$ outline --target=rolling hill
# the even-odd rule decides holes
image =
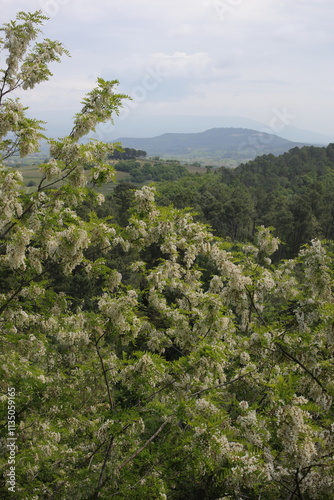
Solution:
[[[137,149],[145,150],[149,156],[159,156],[163,158],[173,158],[186,161],[196,161],[208,164],[231,164],[228,166],[236,166],[238,163],[253,159],[257,156],[270,153],[276,155],[282,154],[294,147],[303,147],[305,143],[293,142],[276,135],[245,128],[214,128],[200,133],[167,133],[151,138],[132,138],[122,137],[112,142],[121,142],[124,147],[129,147]]]

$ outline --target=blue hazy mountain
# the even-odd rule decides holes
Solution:
[[[270,154],[278,155],[288,151],[295,147],[303,147],[306,143],[288,140],[277,135],[253,129],[232,127],[220,127],[207,130],[203,132],[183,133],[165,133],[151,138],[121,137],[112,142],[120,142],[125,147],[133,148],[143,150],[147,152],[149,156],[158,156],[167,158],[175,158],[188,161],[193,160],[217,163],[222,163],[228,160],[232,160],[240,163],[264,154]]]
[[[270,126],[255,120],[238,116],[202,116],[146,115],[140,109],[136,109],[127,114],[121,113],[119,117],[115,117],[114,125],[106,124],[98,127],[96,136],[99,140],[112,141],[119,137],[126,137],[147,138],[157,136],[166,133],[197,133],[214,128],[245,128],[277,134],[281,137],[294,142],[300,142],[318,145],[327,145],[331,142],[334,142],[334,137],[280,123],[278,129],[272,129]],[[55,138],[65,136],[71,131],[72,127],[74,112],[67,110],[55,110],[52,114],[52,120],[50,120],[49,112],[40,112],[36,118],[47,121],[48,125],[47,135]]]
[[[318,145],[327,145],[334,141],[334,137],[316,132],[298,128],[292,125],[288,125],[273,118],[272,123],[266,124],[248,118],[236,116],[163,116],[145,116],[133,111],[133,114],[115,119],[115,124],[110,133],[110,139],[113,140],[119,137],[127,137],[146,138],[153,137],[167,133],[197,133],[214,128],[246,128],[278,135],[293,142],[300,142]]]

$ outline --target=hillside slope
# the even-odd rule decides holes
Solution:
[[[174,158],[188,161],[192,160],[215,163],[224,163],[224,160],[233,160],[238,163],[252,159],[259,155],[270,154],[278,155],[283,153],[294,147],[302,147],[304,143],[293,142],[275,135],[244,128],[215,128],[199,133],[168,133],[150,138],[119,138],[116,142],[121,142],[124,147],[128,147],[145,150],[151,156],[156,156]]]

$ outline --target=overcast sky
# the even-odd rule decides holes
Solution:
[[[52,66],[54,77],[33,91],[25,93],[24,100],[33,116],[47,118],[52,133],[61,122],[65,135],[71,128],[70,119],[80,108],[80,100],[93,86],[98,76],[120,80],[119,90],[132,96],[134,100],[126,105],[120,117],[116,118],[114,128],[106,126],[101,129],[102,134],[148,136],[171,130],[174,121],[176,131],[188,124],[192,131],[206,130],[208,124],[226,126],[226,117],[240,116],[260,122],[277,133],[291,125],[334,137],[334,35],[333,24],[334,0],[29,0],[1,0],[1,22],[7,22],[15,17],[17,10],[34,11],[40,9],[50,18],[44,26],[44,36],[62,41],[72,56]]]

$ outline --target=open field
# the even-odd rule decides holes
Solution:
[[[16,167],[22,174],[24,179],[24,184],[30,192],[35,191],[39,183],[42,178],[42,174],[39,169],[37,165],[28,166]],[[128,179],[130,174],[126,172],[116,172],[116,182]],[[115,183],[111,182],[103,186],[101,190],[104,194],[112,190]]]
[[[22,174],[24,178],[24,184],[28,191],[29,192],[33,192],[37,187],[42,178],[42,174],[39,169],[37,164],[26,165],[27,164],[22,166],[13,165],[13,168],[17,168]],[[199,174],[201,175],[206,173],[207,169],[206,167],[190,165],[185,165],[190,174]],[[115,182],[109,182],[104,185],[97,190],[105,195],[106,195],[112,191],[115,186]],[[130,181],[130,175],[128,172],[116,171],[116,183],[128,180]],[[142,184],[138,184],[139,188]],[[138,183],[133,183],[136,185]]]

